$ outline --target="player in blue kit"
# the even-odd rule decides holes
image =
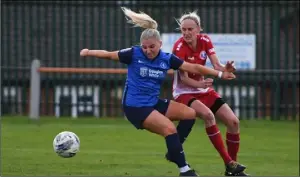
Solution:
[[[83,49],[80,53],[81,56],[90,56],[119,61],[128,65],[128,72],[122,100],[123,108],[125,114],[128,120],[138,129],[145,129],[153,133],[159,134],[165,138],[167,147],[169,154],[177,165],[180,172],[180,176],[197,176],[194,170],[190,168],[185,159],[185,155],[177,133],[176,128],[172,121],[192,119],[196,119],[196,114],[194,110],[183,104],[168,100],[159,98],[161,85],[165,78],[169,69],[188,71],[197,74],[217,76],[223,79],[230,80],[236,78],[233,73],[217,71],[203,66],[185,62],[172,54],[166,53],[160,50],[162,43],[159,32],[157,22],[145,13],[136,13],[126,8],[122,8],[125,14],[129,19],[128,22],[140,27],[145,28],[140,37],[141,45],[117,51],[95,50]],[[237,170],[244,167],[238,163],[235,168]]]

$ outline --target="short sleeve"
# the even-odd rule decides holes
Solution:
[[[206,49],[205,49],[207,54],[210,55],[216,54],[213,44],[210,38],[206,35],[205,38],[206,38],[205,42],[206,40]]]
[[[181,59],[185,60],[185,51],[183,47],[182,48],[183,43],[182,42],[178,43],[176,42],[173,47],[172,53]]]
[[[172,54],[170,60],[170,68],[175,69],[173,70],[178,70],[181,65],[182,65],[184,61],[176,56],[177,55]]]
[[[130,64],[132,60],[133,50],[133,48],[125,48],[127,49],[123,49],[118,52],[119,61],[122,63],[126,64]]]

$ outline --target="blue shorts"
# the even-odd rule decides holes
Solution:
[[[163,99],[159,99],[156,105],[155,105],[151,107],[135,107],[123,105],[123,109],[126,117],[137,129],[144,129],[142,125],[144,121],[150,115],[152,111],[156,110],[162,114],[165,115],[167,111],[170,101],[166,99],[162,100]]]

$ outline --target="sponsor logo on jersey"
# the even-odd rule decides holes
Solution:
[[[194,60],[194,57],[188,57],[188,60]]]
[[[210,50],[209,48],[209,53],[214,53],[215,51],[214,47],[213,49],[212,47]]]
[[[158,70],[150,69],[146,67],[141,67],[140,70],[140,76],[145,77],[150,76],[148,77],[159,78],[164,76],[164,75],[163,71]]]
[[[182,42],[180,42],[177,47],[176,50],[179,51],[182,45]]]
[[[209,39],[205,37],[201,37],[200,39],[205,41],[208,42],[209,42]]]

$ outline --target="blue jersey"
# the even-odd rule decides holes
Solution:
[[[131,48],[120,50],[118,54],[120,62],[124,63],[128,65],[128,72],[125,86],[124,90],[122,103],[128,106],[138,107],[149,106],[154,106],[158,101],[160,93],[160,89],[169,69],[177,70],[182,64],[183,60],[172,54],[160,51],[157,57],[153,59],[149,59],[143,52],[141,46],[134,46]]]

